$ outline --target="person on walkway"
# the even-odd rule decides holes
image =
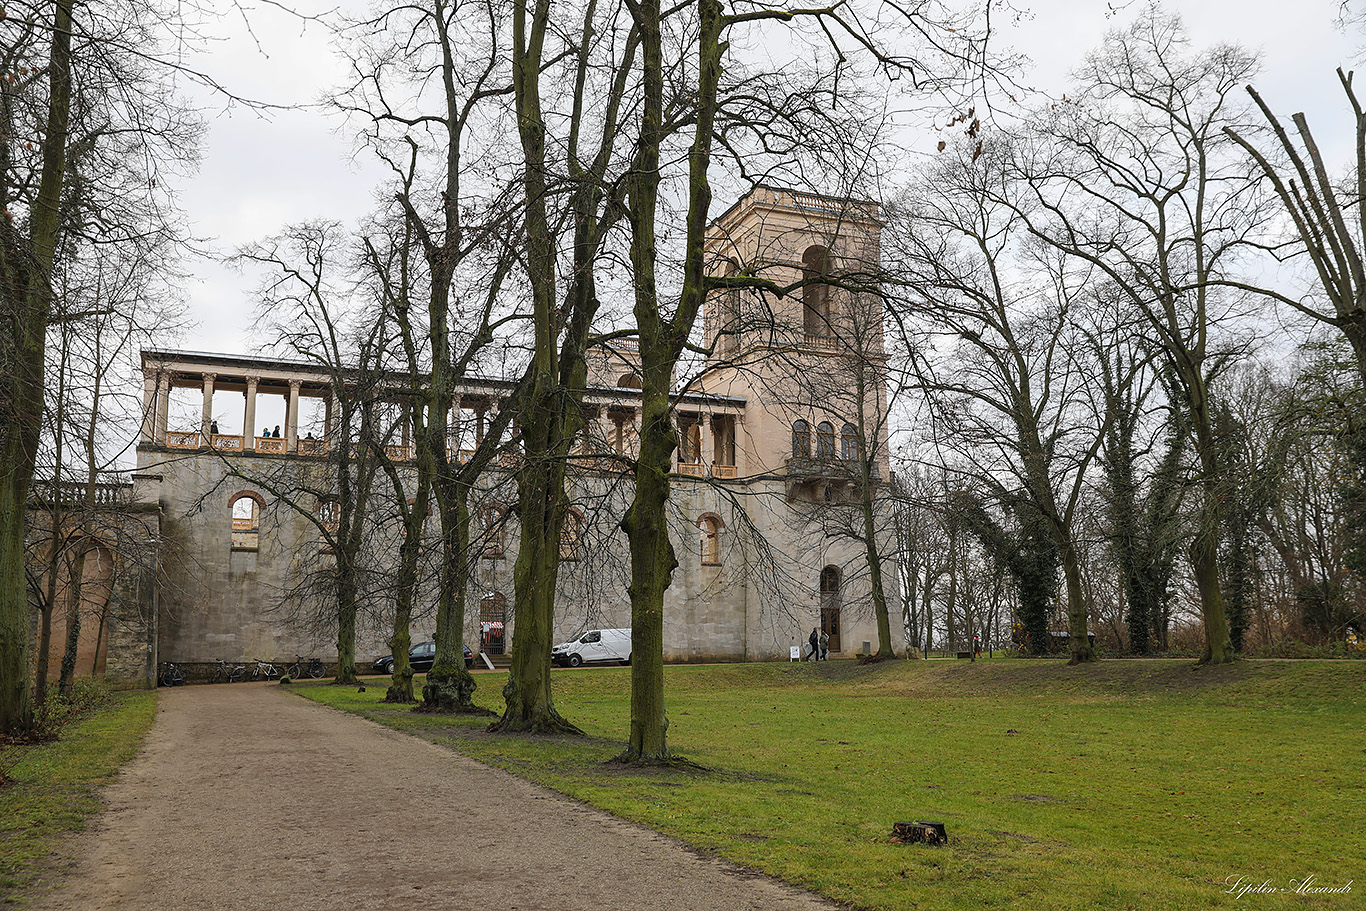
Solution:
[[[829,635],[827,631],[822,629],[819,636],[820,654],[821,660],[828,661]]]
[[[813,628],[808,640],[811,650],[811,661],[818,661],[820,657],[820,637],[818,628]]]
[[[272,438],[279,438],[281,434],[280,433],[280,426],[276,424],[271,435]]]
[[[211,435],[219,435],[219,429],[216,420],[211,421],[210,430]]]

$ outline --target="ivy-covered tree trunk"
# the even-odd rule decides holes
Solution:
[[[474,556],[470,548],[470,515],[468,507],[468,487],[457,482],[454,490],[449,490],[438,501],[443,512],[442,527],[442,543],[441,592],[436,619],[436,638],[437,648],[434,665],[428,674],[422,690],[423,705],[430,710],[455,713],[472,707],[476,684],[463,661],[463,638],[467,601],[467,587]]]
[[[1202,473],[1200,478],[1197,526],[1190,548],[1190,561],[1200,599],[1206,639],[1205,649],[1200,662],[1216,664],[1232,662],[1235,658],[1220,579],[1218,551],[1221,508],[1220,495],[1225,482],[1208,406],[1208,390],[1203,376],[1189,371],[1185,381],[1190,403],[1190,411]]]
[[[89,548],[81,547],[72,555],[69,570],[68,590],[71,601],[68,609],[66,639],[59,671],[58,694],[64,697],[69,695],[75,671],[82,622],[81,611],[85,564]]]
[[[1083,589],[1080,564],[1076,548],[1070,536],[1060,536],[1059,551],[1067,593],[1067,609],[1070,659],[1069,664],[1079,664],[1097,660],[1097,655],[1090,643],[1088,625],[1088,612]]]
[[[400,511],[404,529],[399,551],[399,559],[395,595],[395,615],[390,643],[394,660],[390,685],[387,689],[384,701],[390,703],[408,704],[414,702],[413,679],[414,675],[408,653],[411,646],[411,619],[430,493],[424,477],[420,477],[411,505],[404,500],[406,493],[399,475],[392,465],[386,462],[385,468],[389,476]]]
[[[0,218],[0,339],[0,495],[0,733],[26,730],[32,722],[29,680],[29,608],[26,583],[24,541],[26,507],[37,456],[43,410],[45,343],[51,309],[51,279],[60,224],[59,209],[66,177],[66,152],[71,108],[71,48],[73,0],[56,0],[52,7],[45,128],[42,143],[41,175],[30,212],[28,237],[21,236],[9,214]]]

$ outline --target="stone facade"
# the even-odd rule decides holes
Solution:
[[[670,519],[679,565],[666,598],[664,647],[668,661],[785,659],[820,624],[832,632],[832,656],[851,656],[876,643],[863,544],[839,530],[863,486],[887,478],[885,387],[881,379],[880,309],[865,283],[878,259],[876,213],[869,205],[759,188],[716,221],[712,246],[718,272],[749,281],[750,287],[715,294],[702,331],[714,354],[676,400],[681,439]],[[314,520],[329,518],[339,405],[328,372],[306,364],[196,352],[143,351],[146,406],[138,452],[139,473],[154,482],[161,513],[163,548],[155,649],[161,660],[335,658],[334,625],[326,618],[326,599],[305,595],[306,581],[331,559]],[[622,458],[631,456],[639,413],[638,357],[628,345],[615,344],[594,353],[585,405],[589,424],[568,480],[572,507],[557,598],[556,638],[566,639],[587,627],[629,627],[627,543],[617,524],[631,493]],[[466,642],[495,653],[516,646],[512,570],[518,542],[515,522],[506,521],[515,451],[485,472],[472,508],[480,532],[467,608]],[[492,379],[467,382],[452,406],[451,456],[463,458],[507,400],[510,384]],[[362,663],[387,652],[390,605],[376,583],[359,619],[356,654]],[[382,581],[396,560],[395,524],[377,521],[368,542],[371,578]],[[257,436],[257,398],[277,394],[286,402],[281,434]],[[174,390],[202,391],[202,407],[188,426],[177,426],[168,403]],[[431,583],[425,584],[413,625],[414,640],[432,636]],[[385,449],[410,482],[412,442],[398,431]],[[312,425],[299,417],[309,398],[318,403]],[[871,472],[856,470],[861,452],[872,452]]]

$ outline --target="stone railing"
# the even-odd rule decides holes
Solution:
[[[223,451],[242,452],[244,440],[243,436],[237,435],[213,434],[211,437],[211,445],[213,449]]]
[[[35,481],[30,485],[29,500],[35,506],[76,506],[85,504],[89,495],[93,492],[93,505],[97,507],[113,507],[125,505],[132,501],[133,484],[129,482],[98,482],[93,485],[77,482],[61,482],[56,484],[46,481]]]
[[[200,445],[200,434],[196,432],[167,431],[166,438],[166,447],[174,449],[198,449]]]
[[[329,450],[327,440],[305,439],[298,440],[298,451],[299,455],[310,456],[326,456]]]
[[[266,453],[283,454],[286,452],[285,439],[280,437],[275,437],[257,437],[255,440],[255,448],[258,453]]]

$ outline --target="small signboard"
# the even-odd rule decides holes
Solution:
[[[799,646],[794,645],[790,647],[790,661],[801,661],[800,649]]]

